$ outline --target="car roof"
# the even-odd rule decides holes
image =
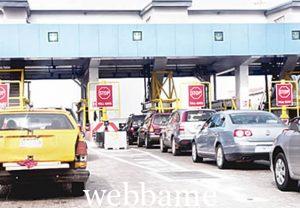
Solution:
[[[0,114],[3,113],[3,114],[8,113],[33,113],[31,112],[36,113],[69,113],[68,111],[62,108],[34,108],[36,109],[30,108],[32,109],[8,109],[2,110],[1,109]]]
[[[259,110],[229,110],[225,111],[220,111],[219,113],[227,114],[227,115],[231,114],[240,113],[268,113],[270,112]]]
[[[215,110],[213,109],[180,109],[173,112],[179,112],[182,113],[180,112],[194,111],[208,111],[215,112]]]

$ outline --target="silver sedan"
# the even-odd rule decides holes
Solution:
[[[192,158],[194,162],[202,162],[204,158],[209,158],[216,159],[217,165],[220,169],[226,168],[229,162],[248,162],[256,160],[269,160],[269,154],[275,139],[283,130],[287,128],[278,117],[271,113],[262,111],[225,111],[223,112],[218,112],[209,119],[195,136],[192,143]]]
[[[298,186],[298,182],[300,179],[300,122],[300,118],[294,118],[290,123],[289,129],[285,130],[282,134],[280,134],[274,143],[272,151],[270,155],[271,161],[271,169],[274,173],[276,183],[278,188],[283,191],[296,190]]]

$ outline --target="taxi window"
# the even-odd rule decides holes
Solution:
[[[44,130],[42,129],[49,130],[72,129],[74,129],[74,127],[66,116],[62,114],[0,114],[0,130],[18,130],[22,129],[39,130]]]

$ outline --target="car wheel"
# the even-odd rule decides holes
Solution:
[[[132,138],[128,138],[128,143],[129,145],[133,145],[133,139]]]
[[[291,179],[290,177],[288,165],[285,155],[283,153],[279,153],[276,157],[274,163],[274,173],[276,184],[279,190],[283,191],[287,191],[296,190],[298,186],[298,181]]]
[[[203,159],[201,156],[200,158],[197,151],[197,147],[195,142],[193,142],[192,145],[192,159],[194,163],[202,162],[203,160]]]
[[[224,169],[228,167],[228,162],[226,160],[223,149],[222,145],[218,145],[216,149],[216,163],[219,169]]]
[[[175,139],[172,139],[172,146],[171,144],[172,148],[172,152],[173,156],[178,156],[180,152],[180,150],[176,149],[176,144]]]
[[[84,195],[85,185],[85,183],[83,182],[73,182],[72,185],[71,192],[72,190],[72,195],[75,197],[79,197]]]
[[[166,153],[168,150],[168,149],[164,144],[163,139],[164,138],[160,137],[160,149],[162,153]]]
[[[139,136],[138,135],[137,142],[137,147],[142,147],[143,145]]]
[[[145,141],[145,148],[148,149],[151,147],[151,144],[149,140],[148,136],[146,136]]]

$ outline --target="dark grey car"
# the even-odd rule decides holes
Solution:
[[[194,137],[192,145],[192,158],[194,162],[199,162],[203,160],[203,158],[209,158],[216,159],[218,168],[225,168],[228,164],[228,162],[248,162],[256,160],[269,160],[269,155],[274,140],[286,127],[274,114],[262,111],[226,111],[222,112],[219,112],[214,115],[207,121],[199,132]]]
[[[271,163],[271,170],[273,171],[276,183],[278,188],[283,191],[296,190],[298,186],[298,182],[300,179],[300,118],[296,118],[291,121],[288,129],[282,132],[275,141],[270,155]]]

